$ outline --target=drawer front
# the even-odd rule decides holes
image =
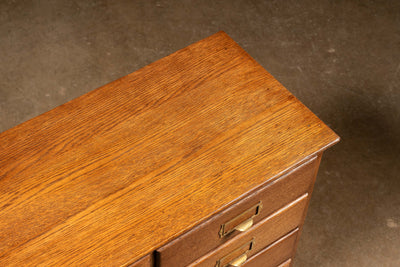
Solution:
[[[320,158],[316,157],[296,168],[287,174],[271,182],[230,207],[201,224],[156,251],[158,265],[178,267],[185,266],[210,251],[230,240],[253,224],[255,224],[271,214],[280,208],[293,201],[304,193],[309,192],[314,180],[319,164]],[[238,226],[243,226],[240,230]]]
[[[153,257],[152,255],[148,255],[144,257],[133,263],[127,266],[132,267],[152,267],[153,265]]]
[[[191,266],[213,266],[222,267],[227,265],[233,260],[237,259],[245,254],[245,258],[249,258],[291,231],[297,228],[301,222],[304,212],[308,202],[308,194],[305,194],[296,200],[260,222],[247,232],[237,236],[231,240],[188,265]],[[167,265],[160,265],[163,266],[180,266],[180,262],[176,263],[170,263]]]
[[[288,259],[288,260],[278,266],[279,267],[290,267],[291,263],[291,259]]]
[[[277,267],[275,266],[284,267],[289,267],[292,260],[286,260],[292,256],[298,233],[298,228],[297,230],[293,231],[279,240],[275,242],[258,253],[245,262],[242,266],[245,267],[261,267],[259,266],[268,267]]]

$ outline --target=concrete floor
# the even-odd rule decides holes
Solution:
[[[0,132],[133,71],[220,30],[224,30],[304,103],[342,137],[342,142],[324,155],[294,266],[400,266],[400,1],[330,1],[326,0],[294,1],[144,1],[23,1],[0,1]]]

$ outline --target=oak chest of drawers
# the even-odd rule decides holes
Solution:
[[[222,31],[139,70],[17,126],[0,134],[0,266],[174,266],[290,266],[306,213],[322,152],[339,140],[338,136],[325,125],[230,38]]]

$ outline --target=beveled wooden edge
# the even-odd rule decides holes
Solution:
[[[132,263],[127,263],[120,266],[133,267],[150,267],[154,266],[154,256],[153,254],[149,254]]]
[[[289,259],[279,265],[278,267],[287,267],[291,266],[292,261],[293,260]]]

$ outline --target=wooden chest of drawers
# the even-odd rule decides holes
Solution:
[[[141,69],[0,134],[0,266],[34,266],[38,265],[99,266],[290,266],[306,213],[322,152],[339,140],[338,136],[324,124],[222,31]]]

